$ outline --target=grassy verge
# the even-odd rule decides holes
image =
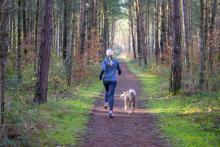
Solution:
[[[65,146],[73,146],[79,143],[80,139],[79,137],[85,133],[86,125],[89,118],[89,114],[96,98],[102,90],[103,86],[97,78],[99,70],[98,65],[92,65],[89,69],[86,78],[80,80],[74,79],[72,87],[68,87],[66,83],[65,70],[63,69],[62,58],[53,55],[53,58],[49,74],[48,91],[48,101],[46,104],[38,105],[33,103],[33,101],[35,90],[35,77],[33,64],[28,64],[22,68],[22,80],[20,84],[17,83],[16,75],[11,66],[8,66],[7,75],[6,102],[5,106],[6,110],[5,112],[6,136],[3,140],[0,140],[0,146],[54,146],[58,145]]]
[[[147,99],[145,104],[149,111],[159,117],[159,122],[158,124],[162,132],[169,138],[170,142],[173,146],[184,147],[189,146],[195,147],[220,146],[220,92],[210,93],[201,93],[193,95],[188,96],[183,94],[175,96],[168,95],[169,81],[155,74],[150,73],[147,69],[140,68],[133,62],[129,62],[128,65],[131,71],[139,77],[141,81],[146,99]]]
[[[94,81],[94,83],[87,87],[81,87],[75,94],[68,98],[66,98],[57,102],[51,101],[46,105],[42,105],[40,109],[40,116],[46,120],[51,125],[42,135],[43,141],[44,139],[43,143],[49,144],[70,145],[74,145],[78,143],[79,139],[80,136],[84,134],[85,130],[86,124],[87,123],[89,118],[89,114],[93,106],[95,100],[94,97],[97,97],[102,89],[102,88],[101,84],[97,83],[100,81]]]
[[[10,146],[10,145],[27,146],[49,146],[64,145],[73,146],[80,143],[80,136],[84,135],[87,123],[89,118],[89,114],[97,97],[102,90],[102,84],[100,84],[100,81],[92,79],[89,84],[83,84],[75,88],[69,89],[69,92],[61,94],[50,94],[48,97],[48,103],[39,105],[32,103],[32,98],[24,99],[24,96],[19,96],[14,99],[11,104],[12,109],[7,112],[7,116],[8,120],[7,124],[11,124],[9,132],[10,136],[8,140],[5,140],[3,145]]]

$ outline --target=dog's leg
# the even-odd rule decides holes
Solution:
[[[127,108],[127,99],[128,98],[124,97],[124,109],[126,112]]]
[[[129,102],[129,114],[133,113],[132,112],[132,102]]]
[[[135,101],[133,101],[132,104],[132,114],[134,111],[135,105]]]

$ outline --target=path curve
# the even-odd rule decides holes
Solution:
[[[121,66],[122,70],[122,74],[123,75],[119,76],[118,83],[116,90],[115,104],[114,109],[115,118],[111,119],[107,117],[108,111],[103,109],[103,99],[97,99],[96,103],[92,111],[91,117],[88,126],[88,130],[87,134],[82,143],[82,147],[164,147],[168,146],[164,138],[160,137],[161,136],[156,126],[156,118],[147,112],[146,113],[146,109],[143,109],[140,99],[138,100],[136,109],[134,115],[128,115],[128,113],[123,110],[123,100],[119,96],[122,92],[127,90],[131,88],[136,90],[137,94],[137,97],[141,96],[141,87],[138,80],[136,76],[129,71],[126,64],[122,63]]]

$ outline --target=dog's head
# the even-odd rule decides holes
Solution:
[[[129,89],[129,92],[135,95],[136,97],[136,93],[134,89]]]
[[[120,97],[124,97],[130,94],[132,94],[136,96],[136,94],[135,90],[131,89],[130,89],[127,91],[123,92],[120,96]]]

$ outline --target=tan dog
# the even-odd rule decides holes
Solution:
[[[128,111],[130,115],[131,114],[135,111],[134,110],[136,102],[136,94],[135,90],[131,89],[127,91],[126,91],[122,94],[119,96],[124,98],[124,107],[125,111],[130,110]]]

